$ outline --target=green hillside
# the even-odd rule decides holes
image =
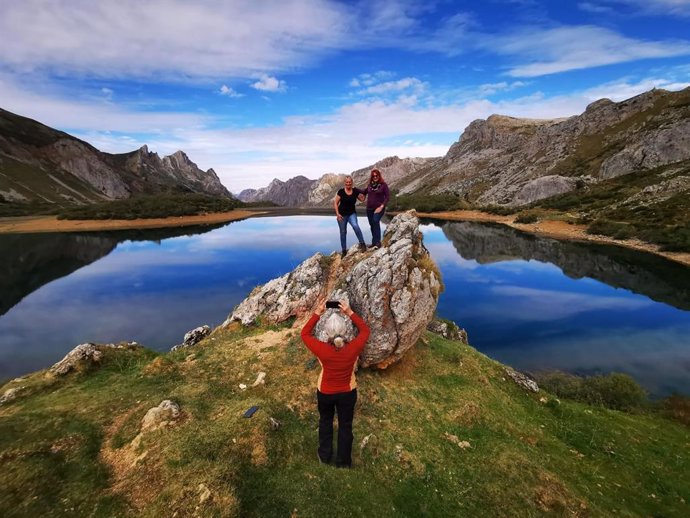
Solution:
[[[428,333],[402,362],[384,371],[360,371],[353,470],[343,470],[318,464],[316,454],[318,416],[315,401],[316,363],[301,342],[296,328],[217,331],[194,348],[160,355],[144,349],[107,352],[100,368],[52,381],[39,372],[22,381],[4,386],[24,386],[23,395],[0,408],[0,513],[4,516],[365,516],[688,516],[690,496],[690,429],[642,407],[627,413],[556,398],[547,392],[527,393],[506,377],[504,367],[467,346]],[[145,412],[167,398],[180,404],[181,415],[176,424],[136,437]],[[250,420],[241,416],[252,404],[261,408]],[[264,385],[251,386],[260,371],[267,373]],[[280,421],[279,429],[272,428],[270,417]]]

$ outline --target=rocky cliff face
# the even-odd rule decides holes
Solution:
[[[237,196],[241,201],[248,202],[271,201],[280,205],[298,207],[331,207],[336,191],[343,186],[345,175],[328,173],[315,180],[310,180],[303,176],[296,177],[283,182],[275,178],[266,188],[244,190]],[[419,158],[401,158],[394,156],[381,160],[370,166],[355,171],[350,174],[353,178],[355,186],[362,188],[367,184],[371,169],[378,168],[391,188],[396,188],[403,180],[413,176],[415,172],[437,159]]]
[[[231,196],[212,169],[203,172],[181,151],[161,159],[157,154],[149,152],[146,146],[134,152],[120,155],[104,153],[85,142],[32,120],[0,109],[0,201],[36,201],[86,203],[103,200],[124,198],[141,193],[153,194],[169,190],[201,193],[220,196]]]
[[[583,114],[565,119],[549,120],[519,119],[497,115],[471,123],[445,156],[420,172],[416,178],[407,178],[401,186],[400,193],[424,193],[433,194],[452,192],[473,204],[519,206],[576,189],[581,186],[620,176],[672,165],[690,159],[690,88],[679,92],[654,90],[619,103],[604,99],[591,104]]]
[[[240,192],[237,197],[244,202],[252,202],[269,201],[284,206],[295,207],[299,207],[307,205],[310,190],[318,180],[311,180],[303,176],[297,176],[284,182],[276,178],[266,187],[258,189],[250,189]]]
[[[360,253],[355,245],[341,261],[339,253],[326,257],[318,253],[306,260],[293,271],[254,289],[250,295],[234,309],[223,326],[230,326],[234,321],[248,326],[260,320],[266,323],[278,323],[297,316],[297,326],[302,325],[322,300],[345,299],[371,328],[371,336],[360,358],[360,364],[365,367],[385,368],[400,359],[416,342],[432,319],[442,286],[440,276],[424,245],[417,218],[413,210],[396,216],[387,227],[381,249]],[[322,317],[324,321],[335,310],[328,310]],[[316,334],[320,336],[321,328],[317,325]]]

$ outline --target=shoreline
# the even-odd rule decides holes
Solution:
[[[85,232],[164,228],[200,225],[221,223],[246,219],[253,216],[263,215],[265,211],[235,210],[228,212],[176,217],[123,220],[58,220],[56,216],[28,216],[22,217],[0,218],[0,234],[19,233]]]
[[[318,214],[331,214],[330,209],[312,208],[308,209],[273,207],[253,210],[249,209],[191,216],[126,220],[58,220],[56,216],[32,216],[0,218],[0,234],[19,233],[85,232],[142,229],[167,228],[221,223],[256,217],[269,217],[275,215]],[[469,221],[499,223],[527,233],[556,239],[581,241],[620,246],[657,255],[690,267],[690,253],[661,251],[659,246],[635,239],[617,240],[608,236],[587,234],[585,226],[554,220],[544,220],[528,224],[514,223],[515,215],[504,216],[469,210],[431,212],[416,212],[420,218],[435,219],[451,221]]]
[[[528,224],[514,223],[515,215],[504,216],[469,210],[427,213],[421,212],[417,213],[420,218],[436,219],[452,221],[470,221],[499,223],[521,231],[540,236],[563,240],[574,240],[625,247],[654,254],[679,263],[690,267],[690,253],[661,251],[659,246],[635,239],[617,240],[608,236],[588,234],[584,225],[571,224],[563,221],[551,220],[544,220]]]

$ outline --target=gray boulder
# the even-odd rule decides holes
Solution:
[[[164,400],[159,405],[148,410],[141,422],[141,432],[150,431],[172,424],[180,417],[180,409],[179,405],[170,400]]]
[[[183,343],[175,346],[170,350],[174,351],[179,349],[191,347],[195,345],[211,333],[211,329],[208,325],[204,325],[194,329],[190,331],[185,334],[183,339]]]
[[[78,370],[91,367],[95,364],[99,364],[106,349],[130,350],[140,347],[136,342],[127,342],[116,344],[102,344],[86,343],[78,345],[72,350],[61,360],[49,368],[49,373],[53,375],[60,376],[66,375],[73,370]]]
[[[343,260],[338,253],[327,257],[317,254],[305,261],[292,272],[256,288],[231,314],[223,325],[227,326],[234,322],[250,325],[260,320],[266,323],[280,323],[291,317],[304,318],[311,314],[320,302],[330,299],[347,300],[352,308],[367,322],[371,330],[370,338],[360,357],[360,364],[364,367],[384,368],[397,361],[414,345],[432,319],[441,289],[440,275],[423,244],[423,237],[419,229],[419,220],[413,210],[398,215],[390,222],[383,237],[383,246],[376,251],[360,252],[353,248]],[[324,340],[323,324],[335,311],[331,310],[325,312],[315,329],[315,336]],[[350,327],[345,336],[349,340],[354,334],[354,327]]]

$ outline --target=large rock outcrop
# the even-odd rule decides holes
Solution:
[[[384,368],[397,361],[414,345],[432,319],[442,286],[439,272],[423,244],[423,236],[419,229],[419,221],[413,210],[398,215],[389,223],[383,238],[383,245],[379,250],[360,252],[354,245],[344,259],[335,253],[328,257],[317,253],[299,265],[294,271],[254,289],[250,295],[235,308],[223,325],[227,326],[234,322],[250,325],[256,323],[279,323],[295,316],[300,326],[321,301],[328,299],[346,299],[351,306],[370,326],[371,335],[359,361],[362,366]],[[321,321],[315,331],[317,337],[324,339]],[[323,314],[322,322],[332,314],[331,310]],[[353,332],[351,327],[346,334],[346,338],[351,338]]]
[[[633,173],[640,173],[684,163],[690,159],[690,88],[677,92],[653,90],[617,103],[604,98],[590,104],[582,114],[566,118],[547,120],[526,119],[495,115],[469,124],[458,141],[452,145],[445,156],[402,181],[399,186],[399,194],[429,194],[452,193],[467,202],[480,206],[493,205],[522,206],[597,182]]]

